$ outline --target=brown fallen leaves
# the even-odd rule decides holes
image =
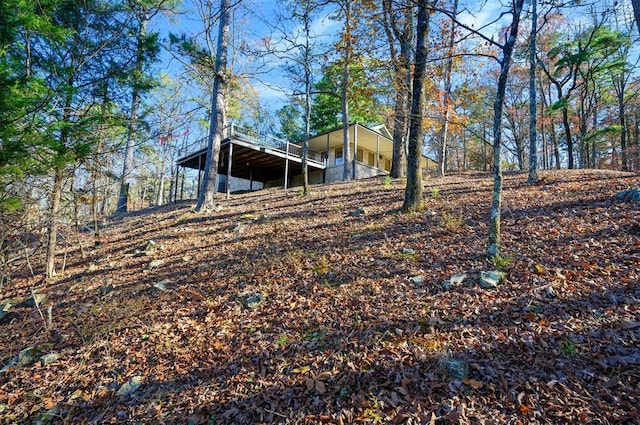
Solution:
[[[35,347],[39,354],[60,353],[51,364],[15,365],[0,374],[0,423],[310,423],[522,423],[639,423],[640,387],[640,206],[612,198],[616,192],[639,185],[638,175],[600,171],[544,172],[544,182],[529,187],[523,174],[505,176],[503,235],[507,279],[494,290],[482,290],[470,279],[446,291],[441,284],[460,272],[473,276],[496,267],[484,254],[491,182],[485,175],[473,174],[426,180],[425,211],[407,215],[398,213],[403,193],[402,181],[388,186],[380,179],[313,187],[313,194],[303,198],[294,190],[271,189],[220,200],[222,211],[193,213],[188,203],[154,209],[110,222],[104,231],[102,243],[84,260],[75,246],[68,247],[66,274],[35,289],[48,295],[52,311],[51,330],[46,330],[38,310],[23,304],[12,306],[10,320],[0,325],[0,356],[3,366],[26,347]],[[24,276],[1,288],[3,300],[26,298],[35,280]],[[446,370],[447,358],[463,366],[460,380]],[[140,384],[118,397],[118,390],[135,376]],[[151,239],[155,250],[141,253]],[[247,303],[247,296],[257,297],[259,304]]]

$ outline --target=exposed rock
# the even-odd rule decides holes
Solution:
[[[257,307],[264,301],[265,297],[264,295],[258,292],[244,292],[238,294],[236,296],[240,302],[243,306],[249,309],[253,309]]]
[[[629,189],[618,193],[614,195],[614,198],[628,202],[640,202],[640,189]]]
[[[142,376],[135,375],[131,378],[120,387],[116,393],[117,396],[122,397],[126,397],[134,393],[141,385],[143,381]]]
[[[164,264],[164,260],[162,259],[154,259],[148,264],[147,269],[148,270],[150,270],[155,269],[160,267]]]
[[[154,252],[156,248],[156,244],[155,241],[151,240],[149,240],[143,249],[144,253],[148,255]]]
[[[411,248],[403,248],[401,252],[402,252],[403,255],[415,255],[415,250]]]
[[[355,210],[349,213],[349,216],[356,217],[357,217],[368,214],[368,210],[364,207],[360,207]]]
[[[152,289],[153,287],[154,292],[163,292],[168,290],[167,285],[171,283],[171,279],[165,279],[161,281],[153,284]]]
[[[36,293],[34,292],[31,297],[26,300],[25,302],[27,306],[31,307],[35,307],[41,305],[47,301],[48,299],[48,295],[43,293]]]
[[[452,275],[450,279],[442,284],[443,289],[448,290],[453,289],[451,288],[459,286],[467,279],[468,275],[465,273],[459,273],[461,274]]]
[[[256,307],[260,304],[261,304],[264,299],[263,295],[259,293],[256,293],[246,299],[246,304],[247,308],[252,309]]]
[[[469,377],[469,364],[465,360],[457,359],[448,359],[444,361],[444,367],[446,372],[453,377],[457,379],[464,380]]]
[[[35,363],[38,352],[37,348],[32,346],[24,349],[18,354],[18,363],[23,366],[26,366]]]
[[[413,284],[416,285],[420,285],[424,283],[425,279],[425,277],[421,275],[417,275],[412,277],[408,280]]]
[[[493,289],[497,288],[498,284],[502,282],[502,280],[506,277],[506,273],[498,271],[490,271],[486,272],[482,271],[480,273],[480,279],[479,284],[481,288],[486,289]]]
[[[217,204],[214,208],[215,213],[216,212],[219,212],[223,210],[223,206],[219,204]]]
[[[50,364],[60,359],[60,354],[56,352],[52,352],[47,354],[40,357],[40,364],[43,366]]]
[[[111,283],[108,284],[103,286],[99,288],[98,292],[100,296],[105,296],[110,293],[114,291],[115,289],[114,285]]]

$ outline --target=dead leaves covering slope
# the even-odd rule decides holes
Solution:
[[[503,267],[509,276],[496,290],[482,290],[473,281],[480,271],[495,268],[485,256],[490,179],[474,174],[427,180],[424,212],[399,215],[403,192],[402,183],[373,180],[314,187],[312,196],[302,197],[294,190],[271,189],[221,200],[222,210],[205,214],[192,212],[188,204],[161,208],[110,222],[101,243],[86,259],[70,248],[65,275],[36,289],[49,297],[42,310],[52,305],[51,327],[45,330],[46,314],[19,302],[0,326],[0,357],[3,366],[28,346],[40,355],[58,353],[51,363],[17,364],[0,373],[0,423],[436,423],[640,423],[640,206],[613,199],[614,193],[640,184],[636,175],[609,172],[546,172],[540,185],[528,186],[524,175],[506,175],[503,216]],[[26,298],[34,279],[23,278],[1,288],[3,300]],[[441,284],[457,273],[467,273],[471,279],[446,291]],[[451,364],[460,365],[462,376],[451,370]],[[144,251],[151,239],[156,247]]]

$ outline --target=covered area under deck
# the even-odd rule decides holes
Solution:
[[[218,191],[230,193],[234,190],[231,183],[232,177],[247,181],[249,190],[254,190],[254,182],[266,183],[276,181],[282,181],[285,188],[289,186],[292,177],[302,173],[302,151],[300,146],[296,144],[266,136],[262,136],[251,130],[231,124],[226,130],[226,136],[221,144],[218,167],[218,175],[226,178],[217,180],[223,183],[223,187],[218,186]],[[179,171],[181,167],[199,171],[197,186],[199,195],[204,168],[206,161],[206,137],[181,149],[176,165]],[[307,156],[308,172],[321,171],[326,168],[326,161],[320,154],[310,151]],[[178,181],[174,186],[177,191]]]

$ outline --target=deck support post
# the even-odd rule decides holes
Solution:
[[[375,165],[378,170],[380,169],[380,154],[379,149],[380,151],[380,146],[379,135],[376,135],[376,163]]]
[[[176,165],[176,174],[174,180],[173,194],[173,198],[174,204],[177,203],[177,191],[179,175],[180,166],[178,165]]]
[[[229,142],[228,163],[227,169],[226,184],[226,198],[229,199],[230,197],[230,180],[232,167],[233,151],[233,144],[230,140]]]
[[[202,155],[199,155],[198,158],[198,172],[197,191],[197,197],[199,198],[201,190],[202,170],[201,171],[202,163]]]
[[[284,181],[284,188],[285,190],[288,188],[288,184],[289,164],[289,142],[287,139],[286,146],[285,166]]]
[[[249,172],[250,173],[249,180],[250,180],[249,191],[252,191],[253,189],[253,169],[254,168],[250,167]]]
[[[352,179],[356,179],[356,172],[357,152],[357,139],[358,135],[357,130],[358,125],[359,124],[355,123],[353,129],[354,127],[354,133],[353,137],[354,143],[353,155],[352,170]]]

